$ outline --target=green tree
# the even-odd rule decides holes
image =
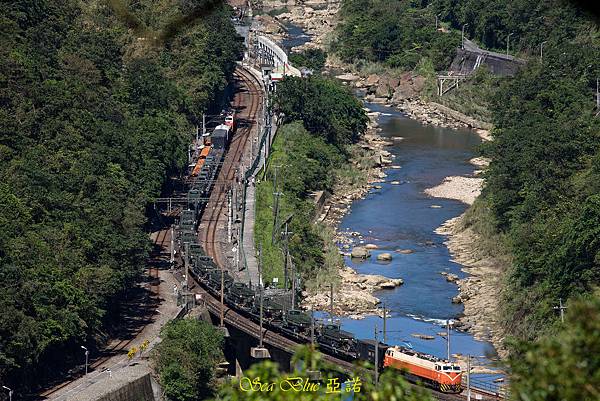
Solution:
[[[511,360],[511,380],[512,398],[516,400],[531,401],[590,401],[600,399],[600,293],[595,295],[569,302],[564,325],[556,325],[552,334],[545,336],[534,343],[523,343],[518,346],[518,351]]]
[[[161,331],[162,340],[153,352],[152,357],[154,363],[166,396],[172,401],[192,401],[203,399],[212,394],[214,375],[217,363],[221,361],[222,355],[223,338],[222,333],[209,323],[192,319],[181,319],[169,322]]]
[[[325,141],[342,149],[348,144],[355,143],[366,128],[366,124],[368,120],[360,102],[343,86],[334,80],[315,76],[305,79],[294,77],[288,77],[279,84],[274,103],[277,110],[284,114],[285,122],[302,121],[306,129],[313,134],[324,137]]]

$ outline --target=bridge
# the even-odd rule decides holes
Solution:
[[[257,35],[253,43],[253,55],[258,64],[264,67],[266,66],[271,67],[270,72],[272,80],[276,80],[281,79],[285,76],[293,76],[300,77],[301,73],[298,69],[292,66],[289,62],[287,53],[278,45],[266,36]]]

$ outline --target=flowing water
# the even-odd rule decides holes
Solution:
[[[382,130],[381,135],[388,138],[399,137],[404,138],[386,149],[394,156],[393,165],[401,167],[385,169],[387,176],[379,189],[372,189],[366,197],[353,203],[350,211],[341,222],[339,227],[340,231],[359,232],[363,237],[362,241],[355,237],[355,245],[370,243],[379,246],[366,261],[347,258],[345,262],[360,273],[377,274],[404,280],[404,284],[396,289],[379,291],[375,294],[386,306],[391,316],[387,320],[387,343],[411,346],[420,351],[446,358],[447,342],[440,334],[445,331],[446,320],[457,319],[463,310],[463,306],[450,302],[459,292],[456,284],[448,282],[441,272],[453,273],[461,278],[465,276],[460,265],[452,262],[448,249],[444,244],[446,237],[435,233],[435,229],[447,220],[457,216],[465,211],[466,205],[459,201],[429,197],[423,191],[442,182],[445,177],[455,175],[468,176],[474,174],[474,167],[468,162],[481,140],[475,133],[423,125],[390,108],[368,103],[369,109],[382,113],[378,121]],[[476,356],[479,364],[486,364],[495,353],[490,343],[475,340],[471,334],[451,330],[451,353]],[[342,319],[342,326],[362,338],[373,338],[376,324],[381,331],[384,319],[372,316],[362,320]],[[376,255],[387,251],[394,256],[391,262],[377,261]],[[399,249],[410,249],[414,253],[404,254],[393,252]],[[433,340],[419,339],[417,335],[433,336]],[[390,184],[397,180],[399,185]]]

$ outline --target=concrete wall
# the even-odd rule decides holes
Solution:
[[[144,365],[133,365],[126,368],[122,369],[115,373],[110,378],[107,373],[104,379],[93,384],[68,399],[71,401],[156,401],[153,392],[150,373],[149,375],[148,368]]]
[[[518,70],[523,67],[524,63],[520,60],[509,60],[498,57],[492,54],[488,54],[483,60],[482,65],[485,65],[493,74],[501,76],[514,76]],[[464,49],[457,49],[457,53],[450,67],[450,71],[463,74],[468,74],[472,72],[477,62],[478,57],[481,53],[472,52]]]

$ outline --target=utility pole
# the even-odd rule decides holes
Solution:
[[[258,265],[259,275],[259,289],[260,293],[259,296],[260,300],[259,311],[259,316],[260,314],[259,321],[260,330],[259,337],[259,348],[263,348],[263,287],[262,274],[261,269],[262,271],[262,244],[259,249],[259,261]]]
[[[470,354],[468,355],[467,356],[467,401],[471,401],[471,385],[470,381],[471,363],[471,358]]]
[[[449,363],[451,361],[450,346],[450,320],[447,320],[447,357]]]
[[[314,306],[311,306],[311,348],[314,349],[315,338],[314,335]]]
[[[202,117],[202,136],[204,137],[206,134],[206,126],[205,115],[203,112]]]
[[[291,288],[292,292],[292,309],[297,309],[295,308],[296,302],[296,279],[297,279],[295,270],[294,265],[291,259],[289,252],[288,253],[288,263],[291,267],[292,271],[292,284]]]
[[[224,269],[222,265],[221,268],[221,276],[220,301],[221,302],[220,309],[220,327],[224,327]]]
[[[230,188],[227,193],[228,207],[228,224],[227,228],[228,232],[228,242],[231,243],[232,239],[232,216],[233,212],[232,207],[232,193],[231,188]]]
[[[251,347],[251,356],[254,358],[261,359],[270,358],[270,354],[268,349],[264,348],[263,343],[263,294],[262,267],[262,246],[259,246],[258,254],[259,258],[258,264],[259,280],[259,331],[259,343],[258,347]]]
[[[541,41],[540,48],[540,62],[543,63],[543,47],[546,42],[547,44],[547,41],[543,41],[542,43]]]
[[[289,278],[288,271],[289,247],[288,238],[289,233],[288,232],[288,223],[286,220],[285,226],[285,230],[283,234],[285,239],[284,246],[284,290],[287,291],[288,287],[288,282]]]
[[[465,34],[464,36],[465,31],[465,27],[469,25],[468,23],[464,24],[463,23],[462,30],[461,41],[462,45],[462,49],[465,49]]]
[[[506,54],[508,57],[509,53],[509,50],[510,38],[514,33],[515,32],[511,32],[507,37],[507,47]]]
[[[273,193],[274,197],[274,210],[273,208],[274,218],[272,234],[272,245],[275,241],[275,231],[277,227],[279,208],[279,197],[283,194],[277,190],[277,184],[278,186],[277,177],[278,170],[281,166],[274,166],[274,179],[273,183],[274,191]]]
[[[377,388],[378,382],[378,368],[379,360],[378,362],[379,356],[379,349],[378,332],[378,328],[376,323],[375,325],[374,333],[375,339],[374,362],[375,368],[374,366],[375,372],[375,385]]]
[[[387,343],[387,332],[386,328],[387,316],[387,311],[385,301],[383,304],[383,342],[386,343]]]
[[[565,306],[563,306],[562,299],[563,298],[559,298],[559,306],[554,306],[553,309],[555,310],[559,310],[560,312],[561,322],[564,323],[564,310],[568,308]]]
[[[598,113],[596,113],[597,116],[599,112],[600,113],[600,79],[598,78],[596,78],[596,108],[598,111]]]
[[[333,289],[333,284],[330,284],[330,314],[331,324],[334,324],[334,308]]]
[[[174,246],[175,248],[174,239],[174,227],[175,226],[171,225],[170,232],[170,260],[171,268],[173,265],[175,260],[174,255],[175,251]]]
[[[85,374],[87,377],[88,373],[88,365],[89,351],[85,346],[81,346],[81,347],[85,352]]]

